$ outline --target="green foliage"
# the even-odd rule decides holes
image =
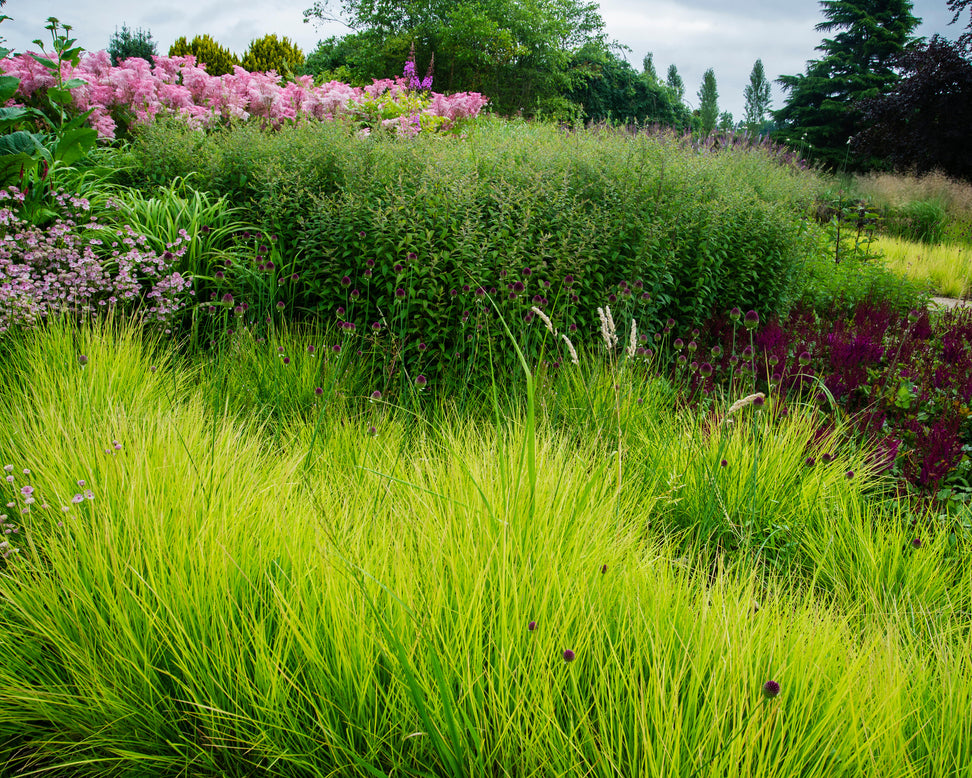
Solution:
[[[926,516],[867,498],[880,479],[867,471],[867,453],[820,426],[813,409],[795,408],[785,417],[748,407],[725,423],[728,401],[700,414],[675,409],[670,388],[633,370],[594,368],[537,395],[537,422],[504,407],[489,424],[448,407],[401,414],[338,371],[311,333],[287,332],[263,345],[244,335],[186,365],[164,343],[129,328],[70,328],[56,321],[49,328],[4,346],[0,456],[14,482],[0,481],[13,510],[0,583],[0,757],[11,775],[29,772],[160,775],[533,775],[745,775],[754,778],[830,778],[835,775],[959,775],[972,760],[968,698],[972,692],[968,529],[925,524]],[[289,422],[271,428],[239,404],[238,395],[269,391],[272,383]]]
[[[574,85],[565,97],[582,107],[584,120],[595,122],[609,120],[642,124],[660,124],[679,127],[689,124],[688,111],[653,74],[647,71],[639,74],[622,58],[599,44],[588,44],[573,56],[572,68],[575,73]]]
[[[496,0],[473,4],[460,0],[412,0],[394,5],[372,3],[365,0],[345,0],[335,13],[326,0],[305,11],[305,20],[329,20],[339,16],[354,30],[347,38],[353,45],[335,42],[330,47],[340,57],[329,69],[344,65],[359,82],[399,74],[412,45],[415,49],[417,69],[421,75],[435,56],[435,90],[440,92],[475,91],[488,95],[495,110],[503,114],[562,115],[574,112],[563,96],[572,86],[571,56],[587,43],[603,40],[603,24],[596,4],[585,0],[556,0],[552,2]]]
[[[778,80],[788,94],[785,105],[773,114],[778,126],[776,137],[794,147],[810,144],[813,149],[813,160],[835,169],[849,162],[854,166],[866,166],[872,162],[865,157],[850,160],[848,142],[863,127],[854,107],[857,100],[876,96],[888,90],[899,78],[895,70],[897,58],[912,42],[911,36],[920,21],[911,13],[912,3],[907,0],[820,0],[826,20],[815,27],[822,32],[839,31],[835,36],[824,40],[817,49],[824,53],[823,59],[808,61],[806,74],[780,76]]]
[[[671,64],[667,70],[666,84],[676,99],[680,102],[684,99],[684,82],[679,73],[675,64]]]
[[[762,61],[757,58],[750,76],[750,83],[744,88],[745,112],[743,123],[747,131],[752,135],[759,133],[765,120],[771,101],[771,86],[766,77]]]
[[[650,328],[671,316],[681,321],[700,321],[725,300],[766,311],[785,309],[809,237],[800,217],[817,185],[810,175],[779,165],[759,149],[701,156],[668,136],[601,131],[565,134],[554,127],[496,122],[470,129],[465,139],[417,138],[408,143],[356,137],[335,124],[286,128],[269,135],[244,126],[207,137],[164,124],[145,129],[132,148],[133,181],[147,184],[194,171],[216,193],[250,209],[250,218],[278,240],[264,243],[276,253],[272,271],[256,258],[226,275],[235,298],[269,300],[290,315],[336,317],[367,333],[376,321],[396,337],[399,349],[430,376],[451,363],[483,365],[489,338],[498,332],[497,307],[533,359],[545,347],[529,309],[536,305],[585,336],[598,329],[593,311],[606,302]],[[492,356],[506,364],[510,352]]]
[[[219,44],[207,34],[194,36],[190,44],[184,36],[178,38],[169,49],[168,56],[184,56],[191,55],[195,57],[198,65],[204,66],[207,73],[212,76],[218,76],[232,73],[234,66],[241,65],[237,56]]]
[[[702,134],[707,137],[715,128],[719,116],[718,101],[718,94],[714,70],[710,68],[705,71],[702,84],[698,93],[699,103],[698,115]]]
[[[55,191],[59,169],[70,166],[83,160],[96,147],[97,131],[85,125],[88,113],[70,116],[72,99],[70,90],[83,84],[82,79],[63,79],[63,67],[66,62],[77,67],[83,48],[75,46],[76,40],[69,37],[71,25],[61,25],[58,19],[50,17],[45,28],[50,32],[52,51],[48,53],[41,39],[33,42],[41,48],[42,54],[28,54],[54,78],[54,86],[35,92],[29,104],[19,104],[0,108],[0,160],[0,187],[17,186],[26,196],[22,214],[27,221],[41,225],[54,218],[55,214],[49,207],[50,197]],[[0,104],[13,99],[20,83],[17,77],[0,75]],[[6,55],[7,49],[0,49],[0,54]]]
[[[285,37],[281,40],[274,34],[270,34],[252,41],[242,59],[241,64],[244,69],[251,72],[267,72],[271,70],[281,75],[298,73],[304,64],[304,53],[289,38]]]
[[[112,64],[116,66],[125,60],[132,57],[139,57],[152,64],[152,57],[157,54],[157,44],[153,39],[150,31],[137,28],[134,32],[123,23],[120,31],[116,28],[115,32],[111,37],[107,48]]]

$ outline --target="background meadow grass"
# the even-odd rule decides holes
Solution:
[[[897,275],[908,278],[924,286],[937,295],[962,299],[968,298],[972,292],[972,248],[969,244],[945,243],[930,245],[882,235],[874,243],[876,251],[880,252],[880,262]]]
[[[887,487],[868,467],[867,452],[843,442],[839,428],[822,437],[812,409],[779,416],[772,403],[725,416],[731,397],[714,399],[708,411],[688,411],[665,381],[648,381],[626,365],[582,366],[583,380],[538,381],[533,424],[525,401],[432,403],[425,396],[373,401],[350,374],[311,359],[306,331],[283,331],[265,369],[274,373],[276,415],[255,416],[237,398],[253,388],[261,344],[247,339],[189,361],[132,326],[50,324],[5,342],[0,458],[13,466],[6,486],[15,547],[1,574],[0,755],[9,774],[300,775],[957,775],[972,759],[969,722],[971,569],[963,535],[881,496]],[[780,696],[766,699],[763,684],[778,681]],[[826,450],[833,462],[807,465]],[[281,352],[295,358],[283,372]]]

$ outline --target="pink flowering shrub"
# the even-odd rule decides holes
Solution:
[[[211,77],[191,56],[154,58],[154,65],[134,57],[113,68],[105,51],[84,54],[77,67],[62,62],[63,80],[80,79],[85,83],[72,89],[73,108],[80,112],[91,111],[89,121],[102,139],[114,138],[118,130],[149,123],[162,113],[182,117],[194,128],[207,128],[231,121],[258,118],[277,126],[285,121],[344,119],[358,122],[367,132],[383,128],[405,136],[420,132],[456,132],[464,121],[476,116],[488,101],[480,93],[441,94],[411,90],[407,78],[384,79],[362,88],[334,81],[315,87],[311,76],[303,76],[282,85],[276,72],[251,73],[237,66],[232,74]],[[38,92],[56,86],[51,71],[26,54],[0,60],[0,72],[20,79],[19,97],[29,102]]]
[[[53,197],[53,208],[60,216],[48,226],[41,228],[23,220],[17,212],[25,199],[24,193],[12,187],[0,190],[0,334],[13,326],[32,326],[48,315],[66,312],[81,316],[94,316],[105,310],[141,311],[148,321],[165,321],[181,308],[191,291],[191,280],[172,270],[172,265],[187,249],[187,241],[182,236],[160,255],[146,247],[147,238],[128,227],[119,228],[104,225],[92,214],[87,200],[60,192]]]

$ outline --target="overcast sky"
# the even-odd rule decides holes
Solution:
[[[644,54],[652,51],[657,72],[663,79],[670,64],[675,63],[686,85],[686,101],[695,108],[704,70],[713,67],[717,80],[720,110],[730,110],[738,121],[744,110],[743,91],[756,58],[762,59],[768,78],[804,72],[806,61],[820,56],[814,49],[824,37],[813,28],[823,18],[817,0],[602,0],[600,7],[608,37],[632,49],[626,57],[639,71]],[[303,22],[303,10],[313,5],[311,0],[8,0],[2,12],[14,19],[0,24],[0,34],[17,52],[32,48],[31,40],[41,37],[48,43],[45,21],[50,15],[72,25],[79,44],[90,50],[105,49],[114,30],[122,25],[150,30],[162,54],[177,37],[206,33],[240,55],[254,38],[270,33],[289,37],[308,54],[321,38],[348,31],[335,23],[321,28]],[[914,0],[914,14],[924,20],[917,33],[929,37],[936,32],[955,40],[967,18],[949,27],[950,15],[943,0]],[[774,83],[773,108],[781,106],[782,94]]]

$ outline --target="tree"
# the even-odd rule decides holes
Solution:
[[[304,12],[305,21],[341,20],[350,27],[360,50],[346,64],[360,80],[399,74],[412,45],[416,46],[416,68],[423,73],[435,54],[435,91],[479,91],[489,96],[495,109],[502,113],[555,113],[565,107],[564,96],[586,74],[571,69],[572,56],[588,43],[604,41],[603,24],[596,2],[585,0],[407,0],[391,3],[367,0],[321,0]],[[334,9],[331,4],[340,2],[340,8]]]
[[[567,94],[567,98],[581,107],[585,120],[596,122],[608,119],[636,122],[640,124],[653,123],[682,127],[688,123],[688,113],[684,105],[656,78],[644,72],[638,74],[627,61],[605,47],[593,43],[584,47],[574,56],[571,67],[574,72],[584,74]]]
[[[170,57],[191,55],[195,57],[198,64],[205,67],[206,72],[213,77],[232,73],[235,66],[240,64],[239,59],[226,48],[219,44],[207,34],[200,36],[195,36],[190,44],[184,35],[177,39],[170,48],[168,53]]]
[[[702,84],[698,93],[698,97],[700,101],[699,110],[700,129],[704,136],[708,136],[716,126],[719,115],[718,103],[718,94],[714,70],[711,68],[705,71]]]
[[[287,73],[296,73],[304,65],[304,54],[286,35],[281,41],[274,33],[251,42],[241,61],[241,67],[250,72],[261,72],[274,71],[280,75]]]
[[[955,14],[949,24],[953,24],[958,21],[963,10],[969,9],[970,13],[969,21],[965,31],[959,38],[957,42],[960,47],[964,47],[967,50],[972,50],[972,0],[947,0],[947,7]]]
[[[725,111],[725,112],[720,113],[717,127],[720,132],[728,134],[734,130],[734,122],[732,112]]]
[[[642,72],[644,76],[654,81],[658,80],[657,73],[653,61],[653,56],[652,52],[647,52],[643,59],[643,70]]]
[[[671,64],[668,69],[667,73],[666,84],[676,98],[681,102],[684,98],[684,82],[678,72],[675,64]]]
[[[745,110],[743,123],[747,131],[752,135],[758,134],[763,124],[771,101],[771,86],[765,75],[762,59],[757,59],[750,76],[750,83],[744,88]]]
[[[111,59],[112,65],[116,66],[125,60],[132,57],[139,57],[153,64],[152,56],[157,55],[157,44],[152,38],[151,32],[138,28],[133,32],[124,23],[120,31],[116,28],[115,33],[111,36],[107,50]]]
[[[857,101],[887,92],[899,79],[894,67],[899,56],[914,42],[911,35],[920,20],[911,14],[911,0],[820,0],[826,20],[815,27],[818,31],[839,33],[825,40],[816,48],[825,55],[822,59],[809,61],[805,74],[781,76],[778,80],[788,94],[785,105],[773,114],[778,125],[777,138],[793,146],[811,144],[816,159],[833,168],[848,160],[848,141],[860,128],[860,118],[853,107]],[[866,160],[852,160],[858,167],[866,164]]]
[[[929,42],[906,53],[900,60],[902,79],[887,94],[861,101],[859,107],[863,121],[863,130],[853,138],[852,147],[858,152],[880,158],[896,169],[923,172],[939,169],[949,175],[972,181],[972,156],[969,149],[969,129],[972,125],[972,59],[964,54],[961,46],[936,35]]]

